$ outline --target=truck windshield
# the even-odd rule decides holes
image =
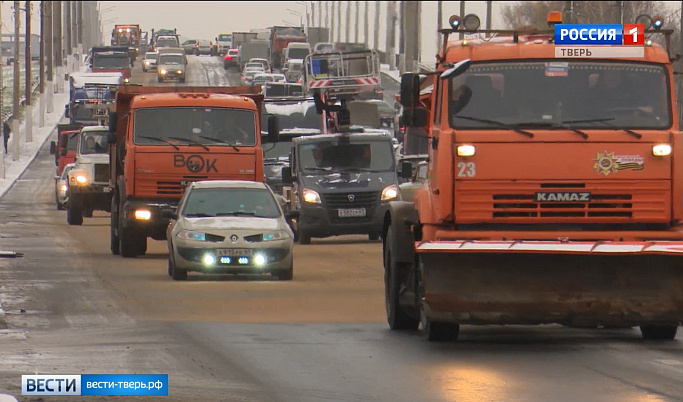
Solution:
[[[183,64],[183,55],[170,54],[168,55],[160,55],[159,58],[159,64],[164,65],[179,65]]]
[[[276,201],[268,189],[248,188],[224,187],[226,188],[202,188],[192,189],[188,195],[183,207],[182,216],[187,217],[242,216],[250,216],[264,218],[276,218],[280,216],[280,210]]]
[[[290,48],[288,52],[288,58],[293,59],[303,59],[309,54],[309,50],[305,48]]]
[[[328,141],[311,144],[303,144],[299,146],[299,164],[305,173],[336,171],[391,171],[394,167],[394,161],[392,145],[390,141],[341,142],[337,139],[332,139]]]
[[[314,101],[302,101],[294,103],[276,103],[264,102],[263,107],[265,112],[262,116],[262,128],[267,126],[267,121],[268,115],[276,115],[278,119],[278,125],[280,130],[295,129],[297,128],[316,129],[320,130],[321,122],[321,117],[316,112]]]
[[[227,41],[231,41],[232,39],[232,35],[226,34],[222,34],[218,36],[218,41],[224,42]]]
[[[93,60],[93,69],[125,69],[129,67],[130,60],[128,55],[123,53],[118,54],[95,54]]]
[[[162,38],[157,40],[157,42],[156,46],[159,47],[178,47],[178,41],[172,38]]]
[[[89,131],[83,133],[83,137],[81,141],[80,154],[93,154],[108,153],[107,142],[108,131]]]
[[[250,110],[204,107],[199,108],[187,107],[165,107],[161,108],[146,108],[137,110],[134,114],[134,142],[139,145],[149,145],[164,146],[165,141],[185,145],[180,139],[186,139],[188,143],[195,143],[222,146],[254,146],[256,142],[256,120],[255,113]]]
[[[501,123],[519,128],[524,127],[563,125],[586,128],[618,127],[622,128],[661,129],[671,127],[672,121],[666,69],[659,65],[642,63],[546,60],[527,62],[516,61],[473,64],[467,72],[449,81],[449,123],[452,128],[499,128]]]

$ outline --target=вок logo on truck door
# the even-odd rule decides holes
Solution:
[[[604,174],[605,176],[611,173],[615,173],[620,170],[644,170],[644,157],[640,155],[615,155],[613,151],[610,153],[606,151],[603,153],[598,152],[593,166],[596,172]]]

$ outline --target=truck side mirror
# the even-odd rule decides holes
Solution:
[[[426,125],[428,120],[428,112],[425,108],[419,107],[413,107],[409,108],[405,108],[402,116],[403,122],[406,126],[411,127],[422,127]]]
[[[70,117],[69,114],[69,104],[67,104],[66,106],[65,104],[64,116],[65,118],[69,118]]]
[[[116,111],[109,114],[109,121],[108,128],[109,126],[109,131],[113,136],[115,138],[117,130],[117,126],[118,120]],[[110,134],[110,138],[111,138],[111,136]]]
[[[278,142],[279,138],[278,118],[274,115],[272,115],[268,117],[267,125],[268,123],[268,142],[270,143],[274,143]]]
[[[407,73],[402,75],[401,79],[400,94],[400,101],[402,105],[406,108],[411,108],[419,105],[420,85],[419,74]]]
[[[289,220],[294,219],[298,219],[300,216],[300,211],[298,210],[289,210],[285,212],[285,218]]]
[[[409,162],[405,161],[401,163],[401,172],[400,177],[404,179],[410,180],[412,178],[413,174],[412,168],[412,164]]]
[[[66,148],[62,148],[60,151],[60,156],[66,156],[67,152],[67,149]]]
[[[287,166],[282,168],[282,174],[281,172],[282,179],[284,184],[292,184],[293,182],[293,178],[291,170],[291,167]]]
[[[57,149],[55,141],[51,141],[50,144],[50,154],[52,155],[56,154],[56,149]]]

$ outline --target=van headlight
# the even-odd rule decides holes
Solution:
[[[381,196],[381,200],[384,201],[393,200],[391,199],[396,199],[398,195],[398,187],[395,185],[390,185],[383,189]]]
[[[304,188],[303,190],[302,197],[304,202],[313,204],[317,203],[317,204],[321,203],[321,199],[319,195],[316,191],[310,189]]]

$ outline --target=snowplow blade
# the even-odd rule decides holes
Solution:
[[[423,307],[427,318],[432,321],[465,324],[534,324],[557,323],[572,326],[597,326],[678,325],[683,319],[683,242],[571,242],[537,241],[436,241],[416,244],[424,290]]]

